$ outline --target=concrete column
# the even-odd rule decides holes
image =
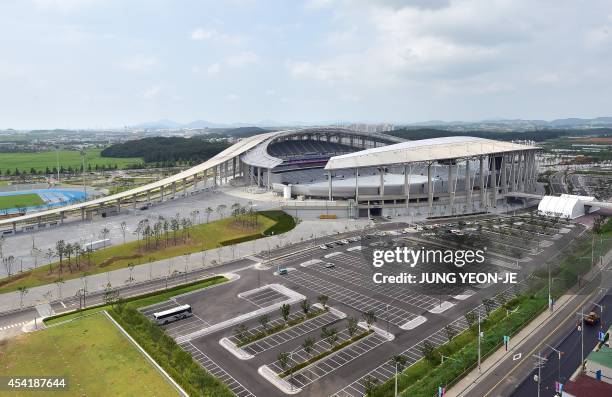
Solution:
[[[257,167],[257,186],[260,187],[261,187],[262,178],[261,175],[261,167]]]
[[[228,180],[228,172],[229,174],[228,167],[228,161],[226,161],[222,164],[224,164],[224,183],[227,184]]]
[[[42,222],[42,218],[43,217],[39,216],[37,218],[37,225],[40,229],[40,226]],[[84,208],[82,208],[81,210],[82,212],[82,216],[84,220]]]
[[[384,167],[379,167],[380,179],[379,195],[382,197],[383,195],[384,197]]]
[[[176,197],[176,183],[174,182],[172,182],[172,196],[173,198]]]
[[[503,155],[502,160],[502,172],[501,177],[502,193],[507,195],[508,191],[507,170],[507,163],[506,158],[507,160],[507,155]]]
[[[183,178],[182,183],[182,187],[183,193],[186,193],[187,185],[186,178]]]
[[[117,199],[116,202],[117,202],[117,206],[119,213],[121,209],[121,199]]]
[[[232,160],[232,176],[235,180],[236,176],[236,157],[233,157]]]
[[[16,222],[12,222],[13,233],[15,234],[16,232]],[[62,224],[63,222],[63,217],[62,219]]]
[[[357,167],[355,170],[355,200],[357,204],[359,200],[359,170]]]
[[[135,195],[132,196],[133,202],[133,209],[136,210],[137,198],[137,196]]]
[[[407,165],[404,165],[404,193],[406,197],[406,208],[410,207],[409,206],[410,194],[410,181],[411,175],[412,165],[410,165],[410,170]]]
[[[217,185],[217,167],[215,167],[217,166],[213,167],[213,187],[216,187]]]
[[[454,165],[451,163],[449,166],[449,178],[448,182],[449,186],[448,188],[450,197],[451,213],[454,213],[454,205],[456,190],[456,186],[457,172],[455,172],[455,176],[453,179],[453,171]]]
[[[267,176],[267,189],[270,190],[271,190],[271,170],[269,167],[266,172]]]
[[[516,191],[522,191],[522,185],[521,181],[522,167],[523,166],[522,161],[522,152],[520,152],[516,155],[518,156],[517,160],[516,173],[516,181],[515,185],[516,187]]]
[[[491,205],[496,208],[497,198],[497,173],[496,158],[494,155],[492,158],[492,189],[493,187],[492,201]]]
[[[332,181],[332,174],[330,170],[328,173],[328,200],[331,201],[332,201],[332,192],[333,194],[332,188],[333,190]]]
[[[65,213],[66,212],[62,211],[60,213],[60,223],[62,224],[64,223]],[[14,226],[15,228],[15,223],[13,224]]]
[[[151,202],[151,198],[150,197],[151,192],[149,189],[147,192],[147,203],[150,203]]]
[[[484,165],[484,158],[481,156],[479,159],[480,182],[480,206],[481,208],[485,206],[485,186]]]
[[[160,199],[163,203],[164,197],[164,186],[161,186],[160,189]]]
[[[471,182],[470,159],[466,159],[466,160],[464,184],[465,184],[466,197],[466,205],[467,207],[468,203],[472,205],[473,204],[472,200],[473,190]]]
[[[428,163],[427,168],[427,175],[428,179],[427,181],[428,203],[428,214],[430,215],[432,214],[433,202],[433,191],[432,174],[431,163]]]
[[[81,219],[84,220],[85,220],[85,209],[83,208],[81,208]],[[40,217],[38,217],[38,222],[40,225]]]

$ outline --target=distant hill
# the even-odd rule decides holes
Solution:
[[[185,138],[179,137],[150,137],[112,145],[101,152],[101,157],[112,157],[116,158],[131,157],[142,157],[146,163],[155,162],[182,161],[198,162],[207,160],[231,145],[226,142],[211,142],[200,137]]]
[[[387,132],[387,134],[409,140],[415,140],[454,136],[469,136],[506,141],[517,140],[531,140],[540,142],[545,140],[558,138],[566,136],[606,135],[612,134],[612,128],[584,129],[545,129],[534,131],[497,131],[469,130],[455,131],[442,129],[428,128],[406,128]]]
[[[240,128],[231,129],[224,132],[225,135],[230,136],[237,138],[243,138],[252,136],[263,133],[270,132],[270,130],[265,129],[257,127],[238,127]]]

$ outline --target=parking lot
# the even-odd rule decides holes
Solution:
[[[473,268],[504,272],[514,265],[517,271],[522,271],[538,262],[542,263],[579,231],[578,227],[553,225],[524,226],[527,222],[522,218],[508,218],[502,224],[494,217],[484,217],[468,223],[428,224],[405,232],[406,225],[395,225],[398,231],[391,233],[381,233],[377,230],[350,232],[328,239],[324,249],[321,241],[299,243],[299,252],[293,255],[289,246],[278,250],[284,257],[272,262],[265,271],[248,268],[239,270],[240,278],[211,291],[179,298],[145,309],[145,315],[186,302],[194,307],[194,316],[163,327],[175,338],[221,322],[232,322],[228,326],[181,344],[205,368],[222,379],[239,396],[283,396],[284,392],[258,374],[257,368],[265,366],[306,395],[363,396],[365,390],[363,380],[366,375],[374,377],[381,383],[392,377],[396,371],[390,357],[402,353],[411,365],[422,358],[422,347],[425,340],[436,347],[448,341],[446,326],[452,327],[456,333],[468,328],[464,314],[470,310],[487,315],[481,300],[501,294],[505,297],[493,301],[494,307],[510,299],[519,288],[494,285],[461,285],[438,290],[434,293],[400,284],[372,284],[373,269],[365,250],[388,243],[412,247],[439,248],[442,243],[457,249],[487,244],[488,264]],[[303,368],[287,373],[288,369],[311,359],[350,339],[346,317],[362,320],[367,311],[375,312],[375,325],[380,330],[388,330],[396,339],[390,340],[381,333],[374,332],[341,348]],[[286,325],[278,306],[289,298],[277,290],[265,286],[278,283],[306,297],[312,305],[324,295],[331,310],[310,318],[304,318],[299,302],[293,301],[287,321],[292,325]],[[240,359],[220,344],[222,338],[229,340],[244,357]],[[325,329],[336,329],[338,339],[330,342],[324,334]],[[306,352],[304,344],[308,338],[314,341],[311,351]],[[288,354],[288,362],[283,364],[278,360],[281,353]],[[290,269],[285,275],[275,275],[279,267]],[[423,264],[424,271],[434,270],[436,264]],[[272,330],[271,334],[260,338],[262,331]],[[243,345],[243,338],[257,338]],[[519,240],[530,239],[529,244],[519,244]],[[263,316],[267,316],[265,327],[261,322]],[[490,232],[493,237],[478,237]],[[517,245],[523,245],[518,255]],[[243,317],[250,312],[257,315]]]

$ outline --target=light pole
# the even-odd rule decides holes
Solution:
[[[537,362],[536,365],[538,370],[538,374],[534,376],[534,381],[536,381],[538,385],[538,391],[537,396],[540,397],[541,376],[541,368],[543,367],[547,360],[546,358],[542,357],[541,353],[541,349],[538,353],[538,355],[534,355],[535,358],[537,358]]]
[[[480,374],[481,372],[481,315],[479,311],[478,316],[478,337],[477,335],[478,343],[478,370]]]
[[[557,353],[558,357],[558,382],[561,383],[560,368],[561,357],[563,353],[559,350],[547,344],[545,345]]]
[[[578,325],[578,330],[581,334],[581,368],[584,368],[584,316],[584,308],[582,305],[580,313],[575,313],[580,316],[581,322],[579,326]]]
[[[605,306],[599,304],[594,302],[589,302],[596,306],[600,309],[600,327],[603,328],[604,324],[603,311],[605,307]]]

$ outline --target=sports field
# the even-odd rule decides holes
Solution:
[[[31,168],[44,172],[47,167],[51,170],[57,166],[57,157],[59,154],[59,165],[67,169],[70,167],[80,169],[82,162],[81,156],[79,151],[46,151],[48,152],[30,153],[0,153],[0,170],[4,175],[8,169],[13,175],[16,168],[29,173]],[[113,165],[117,164],[118,168],[124,168],[129,165],[143,162],[141,158],[105,158],[100,156],[101,149],[91,149],[86,151],[85,164],[86,169],[90,164],[93,170],[97,164],[98,166],[107,165]]]
[[[0,210],[25,207],[35,207],[39,205],[43,205],[44,201],[40,197],[38,194],[22,194],[20,195],[16,195],[0,196]]]
[[[47,391],[31,392],[12,392],[6,395],[17,396],[45,395],[78,396],[174,396],[179,394],[101,312],[89,317],[52,327],[42,331],[26,334],[0,342],[0,376],[67,376],[68,391],[51,393]]]

